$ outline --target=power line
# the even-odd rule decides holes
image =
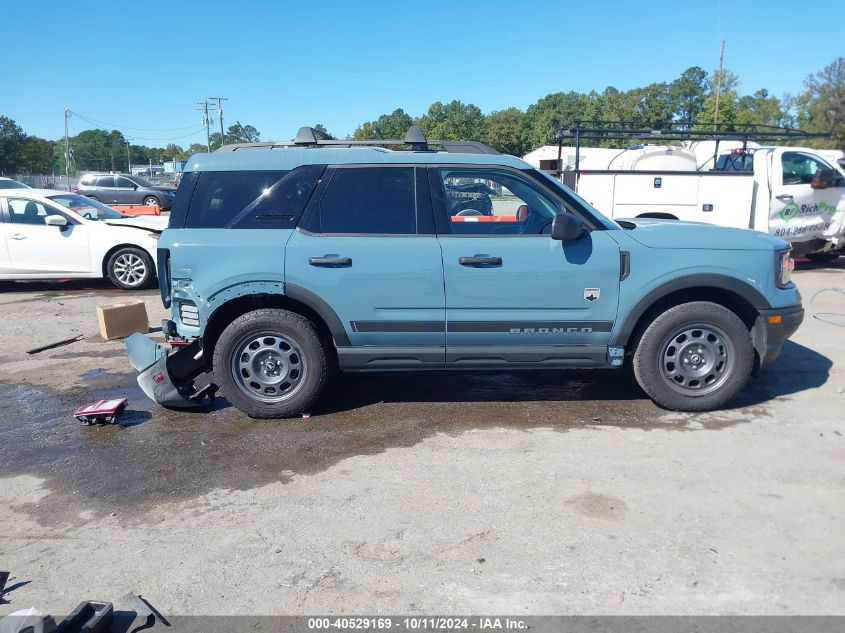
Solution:
[[[104,126],[111,126],[115,129],[124,129],[142,131],[164,132],[179,131],[190,129],[196,127],[196,125],[172,128],[142,128],[123,125],[111,123],[92,118],[78,113],[74,111],[69,111],[74,115],[82,119],[99,127]]]

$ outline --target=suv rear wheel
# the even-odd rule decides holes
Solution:
[[[638,383],[654,401],[665,408],[684,411],[703,411],[722,407],[745,386],[753,368],[754,352],[748,330],[737,315],[723,306],[709,302],[690,302],[673,307],[657,317],[645,330],[634,353],[633,367]]]
[[[328,362],[325,349],[313,324],[306,318],[296,313],[279,309],[259,309],[238,317],[223,331],[215,347],[213,359],[213,373],[226,398],[236,407],[252,418],[280,418],[293,416],[308,411],[318,399],[328,379]]]

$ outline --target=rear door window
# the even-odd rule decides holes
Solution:
[[[98,177],[96,181],[96,186],[103,188],[114,188],[114,177],[110,176],[106,176],[104,177]]]
[[[188,211],[185,228],[231,228],[240,229],[277,228],[293,228],[325,167],[320,165],[307,165],[288,171],[203,172],[199,174]]]
[[[414,167],[366,167],[362,168],[338,168],[320,201],[320,233],[363,234],[417,234],[417,218]]]

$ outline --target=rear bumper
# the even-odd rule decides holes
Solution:
[[[164,406],[180,408],[192,408],[202,406],[207,398],[213,397],[217,389],[213,383],[211,374],[207,372],[202,356],[202,348],[199,340],[168,355],[162,346],[157,344],[142,334],[136,333],[126,339],[125,344],[129,361],[139,372],[137,382],[146,395],[154,401]]]
[[[784,308],[765,310],[760,310],[758,319],[754,329],[754,343],[760,357],[761,366],[771,364],[778,356],[784,343],[798,328],[804,319],[804,310],[801,304],[798,304]]]

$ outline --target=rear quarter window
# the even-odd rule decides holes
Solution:
[[[202,172],[180,184],[176,205],[195,179],[195,184],[184,223],[184,228],[232,228],[236,229],[293,228],[326,166],[308,165],[288,171],[248,171]],[[171,217],[171,226],[175,225]]]

